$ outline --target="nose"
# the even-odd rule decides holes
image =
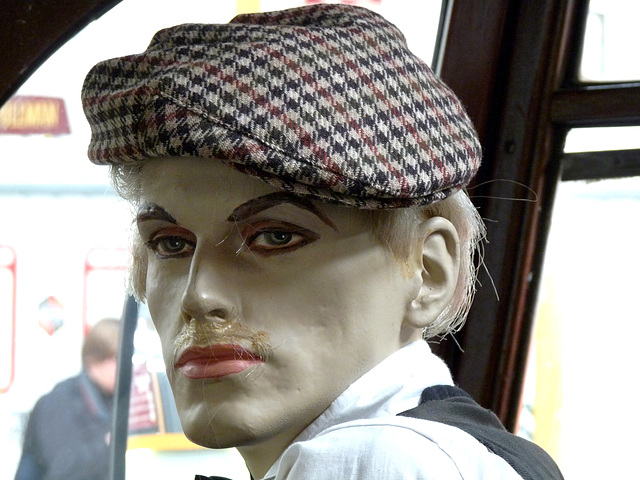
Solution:
[[[232,275],[228,268],[211,256],[206,256],[200,252],[196,251],[192,260],[187,284],[182,296],[181,303],[182,314],[185,321],[189,322],[192,318],[198,321],[229,322],[237,315],[238,309],[233,300],[234,296],[233,291]]]

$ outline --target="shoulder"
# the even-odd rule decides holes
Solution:
[[[484,478],[521,479],[505,461],[490,452],[472,437],[457,428],[425,420],[403,417],[391,417],[382,419],[352,421],[331,428],[309,440],[292,444],[282,456],[277,478],[329,478],[330,474],[337,478],[376,478],[395,479],[412,478],[425,480],[434,479],[479,479]],[[319,470],[323,472],[322,477],[313,476]]]
[[[53,389],[46,395],[42,398],[49,398],[58,399],[72,396],[76,397],[81,388],[82,381],[80,376],[74,376],[61,381],[55,385]]]
[[[43,414],[50,415],[52,410],[63,409],[78,402],[80,398],[80,377],[72,377],[62,381],[55,385],[51,391],[39,398],[33,408],[32,415],[36,415],[40,412]]]

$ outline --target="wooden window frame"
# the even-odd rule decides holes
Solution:
[[[488,224],[488,241],[483,262],[491,277],[480,274],[481,285],[466,325],[454,341],[446,341],[437,348],[452,366],[455,380],[485,406],[494,410],[509,429],[516,430],[545,249],[556,187],[562,173],[564,141],[568,130],[573,127],[640,125],[640,82],[597,84],[580,83],[577,76],[589,0],[502,1],[498,0],[460,0],[454,3],[440,73],[443,78],[462,99],[478,129],[484,149],[484,164],[470,193]]]

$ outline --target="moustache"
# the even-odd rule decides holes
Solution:
[[[238,320],[219,322],[200,321],[192,318],[190,320],[175,339],[175,353],[191,346],[204,346],[222,344],[238,345],[247,349],[258,358],[266,360],[272,348],[269,342],[269,334],[265,331],[252,329],[244,323]]]

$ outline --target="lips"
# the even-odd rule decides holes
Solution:
[[[203,347],[190,347],[182,353],[174,366],[176,369],[180,370],[183,375],[190,379],[220,378],[229,375],[239,373],[253,366],[264,363],[264,360],[248,350],[238,345],[226,344],[220,345],[211,345]]]

